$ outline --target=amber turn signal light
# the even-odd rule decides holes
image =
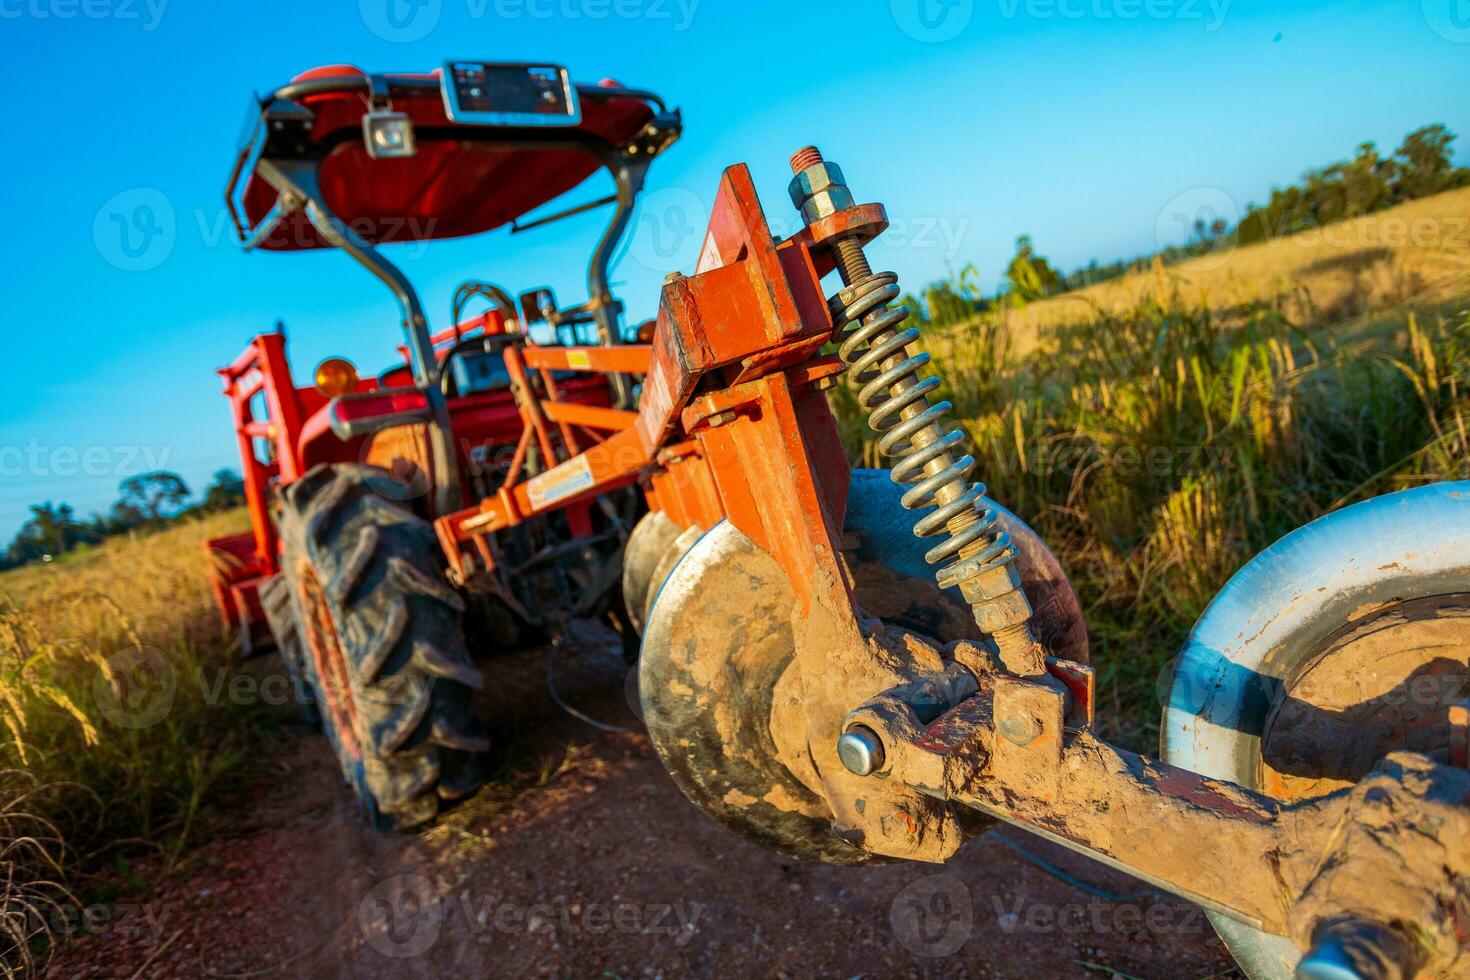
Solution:
[[[355,391],[359,378],[356,368],[348,359],[337,357],[333,357],[322,361],[315,370],[314,381],[316,389],[324,396],[331,398]]]

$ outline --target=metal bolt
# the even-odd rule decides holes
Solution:
[[[882,768],[885,760],[885,755],[882,743],[878,735],[866,726],[856,725],[839,737],[837,748],[839,758],[848,770],[858,776],[868,776]]]
[[[664,279],[664,284],[672,284],[687,277],[681,272],[675,271],[666,275]]]
[[[790,165],[793,173],[797,173],[810,167],[823,162],[822,154],[816,146],[807,146],[795,153],[790,159]]]
[[[735,420],[737,413],[733,410],[727,410],[710,415],[707,420],[710,427],[719,427]]]

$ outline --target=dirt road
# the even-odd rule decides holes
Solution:
[[[972,841],[945,867],[898,864],[852,869],[796,864],[756,846],[700,815],[674,788],[642,734],[602,734],[555,708],[545,691],[545,649],[496,661],[495,687],[483,704],[502,750],[491,762],[503,771],[489,788],[433,829],[417,836],[389,836],[367,830],[343,786],[324,740],[304,732],[284,739],[274,780],[235,830],[191,854],[178,871],[114,917],[111,925],[66,949],[51,967],[57,977],[231,977],[864,977],[1129,978],[1168,980],[1238,977],[1201,913],[1155,894],[1127,878],[1013,830]],[[558,689],[566,700],[600,719],[637,725],[623,694],[623,667],[613,639],[588,628],[559,660]],[[1127,900],[1095,898],[1016,852],[1017,844],[1079,879]]]

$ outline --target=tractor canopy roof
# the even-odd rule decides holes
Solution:
[[[257,229],[255,245],[266,249],[291,250],[331,247],[302,209],[272,217],[281,193],[256,167],[261,158],[312,162],[322,203],[370,244],[460,237],[496,229],[573,189],[602,167],[614,169],[631,155],[655,156],[678,136],[677,111],[669,114],[659,97],[605,79],[595,85],[565,85],[575,113],[548,125],[514,114],[487,124],[485,113],[457,112],[444,81],[445,69],[423,74],[370,75],[352,66],[334,65],[306,71],[272,94],[257,100],[226,194],[237,230],[245,240]],[[391,157],[369,151],[363,118],[376,112],[406,116],[411,126],[411,155]]]

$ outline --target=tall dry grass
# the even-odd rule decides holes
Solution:
[[[231,640],[220,631],[209,587],[203,540],[244,527],[242,512],[206,516],[154,534],[138,534],[46,564],[0,574],[0,723],[8,736],[0,746],[0,836],[6,843],[0,869],[7,884],[0,896],[0,964],[21,973],[40,963],[59,926],[76,920],[73,891],[89,887],[89,875],[103,868],[124,871],[140,857],[158,857],[165,867],[198,838],[211,806],[225,798],[246,761],[266,704],[229,695]]]
[[[1149,748],[1157,736],[1159,674],[1213,595],[1247,559],[1287,532],[1353,500],[1431,480],[1470,476],[1470,303],[1401,307],[1378,315],[1371,328],[1349,333],[1321,312],[1297,318],[1294,297],[1224,308],[1193,303],[1176,285],[1160,280],[1160,291],[1121,311],[1092,310],[1084,319],[1048,328],[1042,345],[1017,354],[1003,323],[983,317],[937,339],[935,360],[993,497],[1031,521],[1056,551],[1079,591],[1087,617],[1103,696],[1112,701],[1109,734],[1137,748]],[[849,386],[840,389],[840,417],[848,448],[868,465],[882,465]]]
[[[1405,203],[1386,210],[1237,249],[1226,240],[1222,246],[1164,270],[1170,288],[1190,303],[1226,311],[1263,303],[1276,305],[1296,322],[1339,321],[1382,310],[1414,297],[1442,299],[1462,295],[1470,273],[1470,187]],[[1121,278],[1003,312],[1016,354],[1027,353],[1054,331],[1099,315],[1120,316],[1149,302],[1159,293],[1159,269],[1134,272]]]

